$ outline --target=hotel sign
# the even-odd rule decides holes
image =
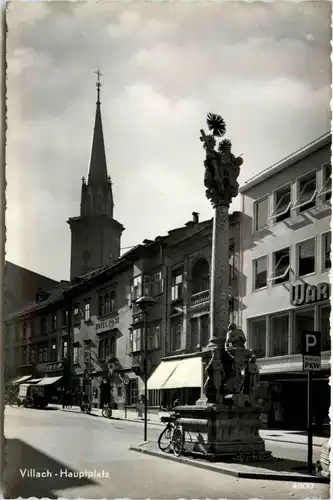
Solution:
[[[110,330],[114,329],[119,323],[119,316],[118,316],[99,322],[96,323],[96,332],[97,334]]]
[[[290,303],[295,306],[310,304],[321,301],[325,300],[329,300],[330,296],[330,284],[326,283],[320,283],[316,285],[310,285],[306,283],[299,283],[291,286],[290,291]]]

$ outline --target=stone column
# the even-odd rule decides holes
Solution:
[[[210,278],[210,337],[208,347],[210,348],[224,344],[226,336],[228,324],[229,296],[229,223],[228,206],[220,204],[214,207],[215,214],[213,221],[212,250],[211,275]]]

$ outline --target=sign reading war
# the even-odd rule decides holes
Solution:
[[[320,283],[316,285],[310,285],[306,283],[299,283],[290,287],[290,301],[292,305],[296,306],[300,305],[309,304],[330,299],[330,285],[327,283]]]
[[[321,368],[321,331],[302,331],[302,344],[303,366],[303,370],[310,371],[319,371]]]

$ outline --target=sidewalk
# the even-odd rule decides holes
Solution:
[[[265,440],[282,442],[294,444],[305,445],[307,444],[307,435],[296,431],[274,430],[260,430],[259,432],[261,437]],[[137,411],[133,409],[127,409],[127,416],[125,419],[125,410],[112,410],[112,420],[126,420],[130,422],[143,422],[143,419],[137,417]],[[167,416],[168,414],[164,412],[156,413],[148,412],[148,420],[150,425],[156,425],[164,427],[164,424],[160,420],[161,416]],[[313,436],[313,446],[320,447],[327,441],[326,437]],[[72,412],[80,412],[79,407],[74,407],[67,409],[62,409],[61,405],[55,405],[51,405],[57,407],[63,411]],[[92,409],[92,415],[98,416],[102,416],[100,409]]]

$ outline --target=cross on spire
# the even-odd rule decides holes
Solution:
[[[101,85],[102,85],[100,81],[100,77],[103,76],[99,69],[94,73],[97,75],[97,84],[96,82],[97,90],[97,103],[100,104],[100,93]]]

